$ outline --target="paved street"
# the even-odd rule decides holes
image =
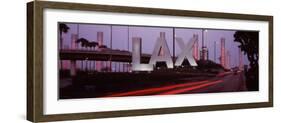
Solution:
[[[217,75],[217,76],[207,80],[199,81],[187,82],[185,83],[172,85],[154,88],[150,88],[132,91],[127,92],[117,93],[109,95],[107,95],[107,97],[111,97],[130,96],[153,95],[158,95],[177,94],[198,93],[203,93],[224,92],[229,92],[246,91],[246,85],[244,73],[242,72],[232,73],[234,72],[225,72],[223,73]]]

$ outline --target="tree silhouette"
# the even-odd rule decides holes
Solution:
[[[256,67],[258,65],[259,53],[258,55],[259,50],[258,39],[258,32],[241,31],[237,31],[234,35],[235,41],[240,43],[239,47],[244,54],[247,54],[248,59],[250,62],[250,66],[252,67]]]
[[[87,47],[85,48],[91,47],[89,48],[94,48],[99,45],[98,44],[98,43],[93,41],[91,42],[88,40],[84,38],[81,38],[77,40],[76,43],[80,43],[81,47]],[[89,69],[87,67],[89,66],[87,65],[88,63],[86,59],[86,71]],[[82,63],[82,69],[83,67],[83,61]],[[91,63],[90,61],[90,65],[91,67]]]
[[[63,33],[67,33],[69,29],[69,27],[65,24],[63,23],[59,23],[59,28],[60,42],[60,49],[64,48],[63,47],[63,46],[62,43],[63,45],[63,40],[62,35]],[[60,60],[60,66],[62,69],[63,64],[62,60]]]
[[[60,43],[61,47],[60,45],[61,49],[63,48],[62,44],[63,40],[62,35],[63,33],[67,33],[70,28],[65,24],[64,23],[60,23],[59,25],[60,39]]]
[[[84,38],[81,38],[77,40],[76,43],[81,43],[79,44],[83,47],[87,47],[86,48],[90,47],[90,48],[98,46],[98,43],[94,41],[90,42],[90,41]]]
[[[259,40],[259,36],[258,32],[250,31],[236,31],[234,35],[235,40],[233,41],[241,43],[240,44],[239,46],[238,46],[244,54],[246,54],[248,59],[250,63],[250,67],[248,71],[245,72],[247,84],[247,88],[251,91],[258,90],[258,77],[259,79],[258,73],[258,69],[259,63],[258,65],[259,55],[259,43],[258,45]]]

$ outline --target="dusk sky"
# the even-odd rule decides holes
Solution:
[[[132,51],[131,45],[132,37],[142,37],[142,52],[151,54],[153,50],[156,39],[160,36],[160,32],[165,32],[166,40],[170,51],[172,55],[173,47],[173,28],[152,27],[120,26],[112,26],[112,49],[128,50]],[[225,47],[230,53],[231,64],[230,62],[231,67],[237,66],[239,62],[238,61],[239,59],[238,54],[240,49],[238,47],[239,43],[235,42],[233,35],[236,31],[228,30],[217,30],[209,29],[206,31],[204,31],[204,36],[205,44],[209,51],[209,59],[218,63],[219,63],[220,51],[220,39],[225,37],[226,41]],[[97,41],[97,32],[103,32],[104,45],[111,48],[110,43],[111,27],[108,25],[81,24],[79,25],[79,31],[78,38],[84,38],[90,41]],[[201,49],[202,43],[202,29],[175,28],[175,37],[181,37],[185,42],[185,44],[192,38],[193,34],[197,34],[199,41],[199,50]],[[67,33],[62,34],[63,40],[63,47],[70,47],[71,38],[71,34],[78,34],[78,24],[67,24],[70,28]],[[175,41],[175,54],[178,55],[181,51],[177,43]],[[245,64],[249,64],[246,56],[244,54],[243,59]],[[213,49],[216,41],[216,51]],[[214,61],[214,52],[216,52],[216,58]],[[127,33],[129,28],[129,34]]]

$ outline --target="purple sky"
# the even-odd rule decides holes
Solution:
[[[166,32],[166,40],[168,44],[169,49],[172,55],[173,47],[173,29],[171,28],[149,27],[121,26],[112,26],[112,49],[128,50],[128,46],[131,52],[131,43],[132,37],[142,37],[142,53],[152,53],[156,39],[160,36],[160,32]],[[239,43],[233,41],[234,39],[233,35],[236,31],[226,30],[216,30],[208,29],[204,34],[205,45],[209,48],[209,59],[214,61],[214,51],[217,57],[215,61],[219,64],[220,48],[220,40],[223,36],[226,40],[226,49],[230,52],[231,60],[231,64],[230,62],[231,67],[237,66],[239,62],[238,63],[239,57],[238,59],[239,48],[237,47]],[[108,25],[81,24],[79,25],[79,38],[84,38],[90,41],[97,41],[97,32],[103,32],[104,38],[104,45],[110,46],[110,39],[111,27]],[[175,28],[175,33],[176,37],[180,37],[187,43],[191,37],[192,38],[193,34],[198,34],[199,42],[199,49],[201,48],[202,40],[202,29],[191,29]],[[68,33],[63,34],[63,40],[64,38],[63,45],[65,47],[70,47],[71,34],[78,34],[78,24],[67,24],[70,28]],[[175,54],[178,55],[181,51],[176,42],[175,45]],[[243,57],[244,64],[249,64],[246,56]],[[213,50],[216,41],[216,51]],[[128,39],[128,28],[129,30],[129,42]]]

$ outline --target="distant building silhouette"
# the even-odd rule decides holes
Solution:
[[[71,48],[72,50],[76,50],[78,46],[77,42],[76,42],[78,38],[78,35],[76,34],[71,34]],[[76,76],[76,60],[71,60],[70,63],[70,75],[72,76]]]
[[[239,69],[242,70],[243,70],[244,65],[243,64],[243,57],[242,52],[240,48],[238,48],[239,52]]]
[[[208,56],[209,58],[208,54],[209,56],[208,49],[206,46],[203,46],[201,50],[201,58],[200,59],[204,61],[208,60]]]
[[[97,32],[97,38],[98,46],[97,50],[100,51],[102,51],[102,48],[99,47],[103,46],[103,32]],[[95,63],[96,71],[100,72],[103,68],[104,66],[104,62],[100,61],[96,61]]]
[[[194,56],[195,60],[199,60],[199,55],[198,51],[199,49],[198,40],[197,40],[196,40],[193,46],[193,58]],[[197,39],[198,39],[198,35],[193,34],[195,35],[192,36],[197,37]]]
[[[226,56],[225,51],[225,38],[221,38],[221,51],[220,49],[221,53],[220,62],[223,67],[226,68],[226,61],[225,54]]]

